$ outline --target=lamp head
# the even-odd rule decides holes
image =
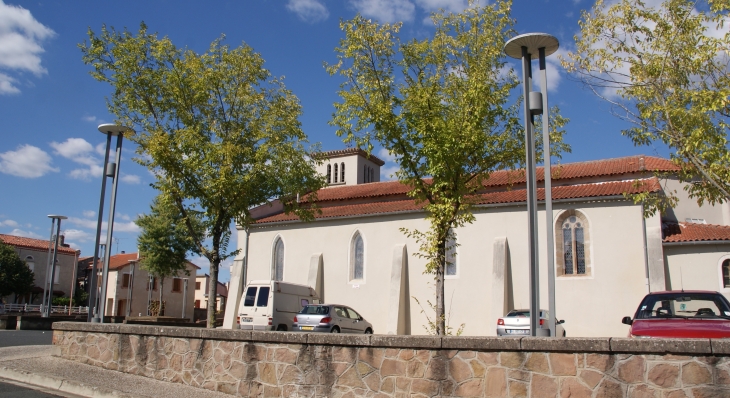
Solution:
[[[507,42],[504,47],[504,52],[509,56],[513,58],[520,59],[522,58],[522,47],[527,47],[527,52],[533,57],[538,57],[540,47],[545,49],[545,56],[549,56],[557,51],[559,47],[559,40],[550,34],[542,33],[528,33],[514,37]]]
[[[131,128],[114,124],[102,124],[98,126],[98,130],[102,133],[106,135],[107,134],[111,134],[112,136],[123,135],[126,133],[134,134],[136,131]]]

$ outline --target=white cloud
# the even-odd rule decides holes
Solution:
[[[97,226],[97,220],[79,218],[77,217],[69,217],[66,222],[86,229],[90,229],[95,231]],[[120,222],[115,219],[114,226],[114,232],[127,232],[136,233],[140,231],[140,229],[133,221],[125,222]],[[106,235],[107,226],[107,222],[103,220],[102,225],[102,236]]]
[[[140,176],[134,175],[123,174],[121,177],[121,181],[130,184],[140,184],[141,180]]]
[[[303,21],[310,23],[315,23],[323,21],[329,17],[329,13],[326,7],[318,0],[289,0],[286,7],[290,11],[295,13]]]
[[[393,180],[397,179],[395,173],[400,169],[396,161],[395,155],[390,154],[386,149],[382,148],[378,152],[377,157],[384,161],[385,165],[381,167],[380,171],[381,177],[381,181],[386,181]]]
[[[35,178],[40,177],[50,172],[59,172],[58,168],[51,167],[51,157],[44,151],[34,146],[28,145],[24,145],[19,147],[16,151],[11,151],[0,153],[0,172],[20,177],[29,178]]]
[[[425,10],[425,11],[430,12],[436,11],[443,8],[446,12],[457,13],[461,12],[469,7],[468,0],[415,0],[417,5]],[[488,1],[482,0],[475,2],[474,6],[481,6],[485,5]]]
[[[86,168],[76,169],[72,170],[69,174],[70,177],[75,179],[88,180],[92,177],[101,177],[103,171],[102,162],[103,161],[93,156],[95,149],[89,142],[81,138],[70,138],[61,143],[53,142],[49,144],[55,149],[55,153],[74,162],[87,166]]]
[[[12,220],[6,220],[4,221],[0,221],[0,226],[10,227],[14,228],[19,226],[19,225],[16,221]]]
[[[6,74],[0,73],[0,95],[5,94],[16,94],[21,92],[14,84],[16,80]]]
[[[118,215],[116,216],[125,221],[130,221],[131,219],[129,215],[123,214],[116,214]]]
[[[19,229],[13,229],[9,234],[10,235],[38,239],[42,239],[44,238],[40,235],[30,231],[21,230]]]
[[[94,149],[97,154],[101,156],[105,156],[106,150],[106,144],[104,143],[99,143]]]
[[[83,116],[82,119],[83,120],[87,122],[94,123],[98,123],[99,119],[95,116]]]
[[[408,0],[350,0],[350,3],[356,8],[358,12],[364,16],[376,19],[382,23],[389,23],[401,21],[410,21],[414,18],[415,6]]]
[[[126,232],[137,233],[140,231],[140,227],[136,225],[133,221],[129,221],[131,222],[115,222],[114,225],[114,232]]]
[[[65,229],[62,234],[65,236],[65,240],[69,243],[71,241],[81,242],[81,243],[89,241],[93,241],[94,237],[92,234],[85,231],[74,229]]]
[[[44,50],[41,45],[42,41],[56,35],[53,31],[36,20],[27,9],[17,6],[7,5],[0,0],[0,69],[11,70],[21,72],[30,72],[38,76],[47,73],[46,69],[42,67],[40,55]],[[0,94],[12,94],[21,91],[14,85],[16,79],[0,73]]]
[[[92,210],[86,210],[82,213],[84,217],[91,218],[95,216],[96,216],[96,212]]]

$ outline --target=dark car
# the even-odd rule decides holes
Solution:
[[[721,293],[709,291],[667,291],[651,293],[645,296],[638,308],[633,319],[627,316],[622,319],[622,323],[630,325],[629,337],[642,338],[730,338],[730,303]]]
[[[361,315],[351,308],[343,305],[331,304],[322,304],[318,305],[307,305],[293,318],[292,331],[318,332],[335,333],[356,333],[373,334],[373,329],[372,324],[365,320]]]

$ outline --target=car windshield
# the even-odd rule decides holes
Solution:
[[[505,316],[510,317],[529,317],[530,315],[530,311],[528,310],[512,310]]]
[[[704,293],[682,293],[660,294],[651,294],[646,297],[640,305],[636,315],[636,319],[677,318],[691,317],[696,318],[707,318],[730,317],[730,309],[726,300],[720,294]]]
[[[329,307],[327,306],[309,305],[307,305],[299,312],[300,314],[319,315],[325,315],[329,313]]]

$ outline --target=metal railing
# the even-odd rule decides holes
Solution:
[[[5,309],[7,313],[40,313],[43,305],[23,304],[5,304]],[[64,306],[51,306],[51,313],[62,314],[87,314],[89,310],[89,306],[78,306],[74,307]]]

